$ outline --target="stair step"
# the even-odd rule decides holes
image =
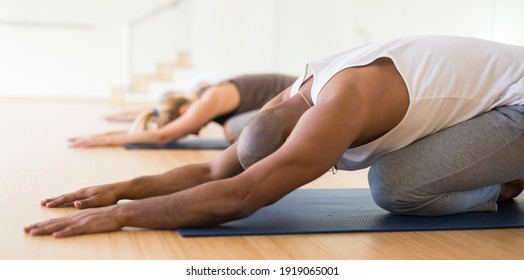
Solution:
[[[173,81],[152,81],[149,86],[148,95],[152,96],[157,97],[157,102],[166,92],[179,91],[181,90],[178,88],[177,87]]]
[[[173,79],[173,75],[176,68],[176,65],[172,63],[160,63],[156,65],[155,80],[167,81]]]
[[[192,64],[190,51],[181,51],[176,53],[174,63],[166,62],[158,63],[153,75],[138,74],[133,76],[129,88],[119,87],[113,87],[111,94],[112,103],[119,105],[123,105],[127,103],[157,103],[165,93],[172,91],[188,94],[191,89],[188,85],[192,75],[194,74],[191,68]]]
[[[192,66],[191,55],[189,51],[181,51],[176,54],[176,66],[180,68],[189,68]]]
[[[152,80],[152,77],[147,75],[134,75],[131,81],[131,85],[130,86],[129,91],[136,93],[146,93],[148,92],[149,86]]]

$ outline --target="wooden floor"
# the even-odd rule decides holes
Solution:
[[[216,155],[218,151],[127,151],[121,148],[104,148],[77,150],[67,148],[66,137],[124,128],[128,125],[107,123],[101,119],[102,115],[120,110],[105,103],[88,102],[7,100],[0,98],[0,259],[96,259],[192,259],[254,260],[277,259],[335,259],[339,260],[368,259],[524,259],[524,229],[375,233],[319,234],[272,236],[183,238],[175,231],[132,230],[62,239],[54,239],[50,237],[32,237],[23,233],[23,226],[39,221],[68,214],[78,210],[66,208],[49,209],[38,206],[41,199],[71,191],[86,186],[128,179],[139,175],[159,173],[181,165],[208,160]],[[327,174],[305,187],[367,187],[366,171],[352,173],[340,171],[337,175]],[[218,132],[217,128],[210,127],[205,132],[211,134]]]

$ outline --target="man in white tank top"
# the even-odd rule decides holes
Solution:
[[[384,57],[391,59],[405,82],[409,95],[409,108],[401,124],[396,127],[386,135],[368,144],[348,151],[340,161],[340,167],[349,170],[365,168],[383,154],[405,146],[420,138],[473,117],[496,107],[524,104],[524,48],[470,38],[442,36],[404,38],[388,42],[380,42],[353,49],[332,57],[319,63],[308,63],[307,72],[294,84],[291,95],[295,95],[305,76],[314,75],[312,101],[316,104],[319,95],[326,83],[337,73],[346,68],[369,64],[379,58]]]
[[[496,211],[497,204],[519,195],[524,186],[524,47],[511,46],[477,39],[443,36],[421,36],[371,44],[342,53],[316,63],[308,64],[305,73],[295,84],[268,103],[243,131],[238,141],[210,162],[180,167],[161,175],[140,177],[133,180],[82,189],[73,193],[44,200],[41,205],[53,207],[72,202],[77,208],[104,207],[26,227],[25,231],[34,235],[52,234],[58,237],[87,233],[117,230],[125,226],[156,228],[174,228],[215,224],[248,216],[263,206],[273,203],[295,189],[321,176],[333,167],[351,170],[371,166],[369,177],[370,190],[376,203],[390,212],[414,215],[443,215],[471,211]],[[129,203],[115,204],[119,199],[137,199]]]
[[[409,105],[402,120],[379,136],[360,145],[353,145],[343,153],[336,165],[340,169],[353,170],[372,166],[369,177],[372,194],[378,205],[392,212],[419,215],[440,215],[468,211],[496,211],[496,202],[519,194],[524,187],[524,177],[522,127],[524,96],[524,47],[507,45],[480,39],[448,36],[418,36],[370,44],[338,54],[316,63],[308,64],[304,75],[296,81],[291,90],[291,97],[303,88],[310,93],[312,104],[321,103],[322,94],[329,95],[332,91],[326,89],[347,69],[364,66],[368,68],[385,59],[396,68],[404,83],[409,97]],[[357,84],[371,86],[361,92],[373,95],[373,83],[384,83],[383,79],[366,74]],[[511,128],[506,135],[501,127],[508,118],[510,123],[517,123],[520,129]],[[508,143],[496,139],[512,141],[513,149],[506,157],[500,152]],[[435,133],[486,113],[490,113],[475,120],[441,133]],[[509,161],[498,161],[485,155],[488,149]],[[406,148],[403,152],[388,154],[403,148],[431,134],[415,147]],[[393,86],[386,81],[386,89],[379,89],[385,95]],[[493,172],[495,168],[511,169],[507,165],[516,167],[504,172]],[[312,77],[311,89],[303,82]],[[377,109],[381,111],[379,99],[384,98],[377,95]],[[458,172],[475,168],[477,172]],[[478,180],[479,175],[484,174],[485,180]],[[486,128],[491,134],[481,134]],[[501,173],[512,174],[504,178]],[[464,185],[457,181],[468,181]],[[392,94],[401,92],[393,89]],[[487,138],[493,144],[487,145]]]

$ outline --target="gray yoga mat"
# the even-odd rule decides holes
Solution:
[[[262,235],[321,233],[369,232],[448,230],[511,228],[524,227],[524,196],[499,204],[498,212],[471,212],[445,216],[427,217],[400,215],[392,214],[376,206],[370,195],[369,189],[298,189],[289,194],[275,204],[262,208],[249,217],[214,227],[192,228],[182,228],[177,230],[182,237],[211,236]]]
[[[227,140],[219,138],[182,138],[175,142],[163,145],[145,144],[132,144],[124,145],[126,149],[224,149],[228,148],[231,144]]]

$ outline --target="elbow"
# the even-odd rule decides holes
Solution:
[[[238,203],[231,214],[231,217],[235,220],[246,218],[250,216],[256,212],[259,208],[260,207],[254,207],[254,204],[245,201],[241,201],[243,202]]]
[[[252,197],[254,196],[249,196],[235,202],[233,207],[230,208],[230,216],[232,220],[236,220],[246,218],[250,216],[256,212],[264,206],[268,204],[258,198]]]
[[[269,194],[260,186],[252,188],[247,186],[259,185],[256,182],[260,180],[260,178],[251,178],[241,177],[245,180],[235,181],[233,180],[240,178],[241,174],[231,179],[221,180],[225,185],[220,186],[220,191],[218,192],[213,204],[209,204],[212,208],[209,212],[215,214],[215,219],[221,223],[245,218],[250,216],[266,205],[270,204],[279,199],[274,196]]]
[[[215,217],[211,220],[215,220],[214,224],[221,224],[221,223],[233,221],[249,217],[258,210],[257,203],[255,203],[245,199],[243,200],[238,200],[231,200],[226,204],[221,204],[220,207],[214,207],[213,214]]]

